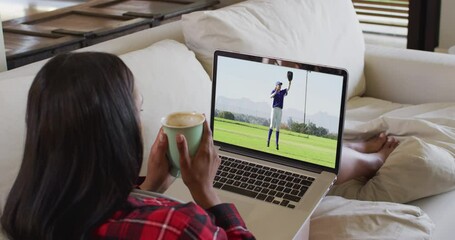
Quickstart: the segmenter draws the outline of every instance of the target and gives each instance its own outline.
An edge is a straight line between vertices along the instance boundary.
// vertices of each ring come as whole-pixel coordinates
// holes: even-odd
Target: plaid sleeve
[[[194,203],[181,204],[170,200],[157,198],[150,198],[142,199],[128,198],[132,208],[117,211],[112,217],[95,229],[93,239],[122,239],[126,240],[133,239],[137,240],[154,239],[164,239],[168,240],[179,239],[254,239],[254,236],[247,230],[243,221],[234,206],[229,204],[221,204],[206,211]],[[214,216],[214,222],[210,215]]]
[[[244,222],[236,208],[233,204],[223,203],[225,204],[220,204],[206,210],[206,211],[214,216],[215,224],[220,227],[226,232],[228,239],[256,239],[251,232],[247,230],[246,226]]]
[[[184,230],[180,239],[228,239],[232,240],[249,239],[255,239],[251,232],[247,230],[243,221],[235,208],[232,204],[221,204],[206,210],[193,203],[192,203],[195,208],[191,210],[192,214],[191,220]],[[214,222],[210,215],[212,215],[215,220]]]

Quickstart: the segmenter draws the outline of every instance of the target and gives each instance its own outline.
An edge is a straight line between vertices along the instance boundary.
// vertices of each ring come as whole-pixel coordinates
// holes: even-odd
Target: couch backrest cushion
[[[34,77],[33,75],[29,75],[5,80],[5,79],[0,80],[0,216],[2,213],[6,198],[17,175],[21,163],[25,138],[25,114],[28,91]]]
[[[349,82],[348,97],[361,95],[366,87],[363,72],[365,47],[362,33],[351,1],[345,0],[278,0],[251,0],[212,11],[195,12],[182,17],[182,28],[187,46],[196,53],[198,58],[203,64],[207,72],[211,73],[214,50],[219,49],[277,57],[305,62],[341,67],[347,69],[349,73]]]
[[[144,159],[141,174],[145,175],[145,171],[150,147],[153,143],[161,125],[160,121],[162,117],[172,112],[179,111],[193,111],[205,113],[209,120],[210,115],[211,95],[211,82],[209,77],[195,56],[184,44],[171,40],[164,40],[154,44],[147,48],[128,53],[120,56],[129,67],[133,73],[139,90],[143,96],[143,105],[141,115],[144,145]]]
[[[143,110],[141,114],[144,143],[144,164],[141,173],[145,174],[145,168],[150,148],[160,127],[160,118],[168,113],[182,110],[203,112],[210,117],[211,81],[207,74],[195,56],[193,52],[189,51],[185,45],[171,40],[165,40],[154,44],[147,48],[128,53],[120,56],[132,71],[135,77],[136,83],[144,99]],[[35,73],[13,78],[0,78],[0,200],[0,216],[4,206],[6,198],[15,179],[21,163],[25,138],[25,116],[27,95]]]

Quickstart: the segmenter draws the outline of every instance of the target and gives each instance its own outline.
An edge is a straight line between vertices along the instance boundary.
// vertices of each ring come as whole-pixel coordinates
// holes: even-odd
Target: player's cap
[[[277,80],[276,85],[282,85],[282,82],[278,81]]]

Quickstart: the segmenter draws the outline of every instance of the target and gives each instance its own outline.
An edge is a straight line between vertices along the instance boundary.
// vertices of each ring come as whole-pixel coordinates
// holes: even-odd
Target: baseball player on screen
[[[281,123],[283,104],[284,106],[284,97],[288,95],[290,90],[293,76],[293,72],[289,71],[287,72],[288,84],[288,88],[282,89],[281,90],[282,82],[278,81],[276,82],[275,87],[271,93],[270,97],[273,98],[270,125],[268,135],[267,146],[268,148],[270,144],[270,140],[274,127],[276,130],[276,149],[279,150],[279,131]]]

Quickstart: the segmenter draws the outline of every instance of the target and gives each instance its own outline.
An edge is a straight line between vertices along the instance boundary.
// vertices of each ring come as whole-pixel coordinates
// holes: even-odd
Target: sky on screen
[[[272,100],[270,95],[275,86],[276,81],[284,82],[282,88],[288,88],[287,71],[291,70],[294,75],[290,92],[284,101],[284,108],[293,108],[303,110],[305,103],[305,92],[307,92],[307,100],[306,109],[307,114],[313,114],[319,112],[325,112],[333,116],[339,116],[342,82],[338,76],[314,72],[308,72],[307,91],[305,90],[307,75],[307,71],[299,69],[285,67],[224,57],[219,57],[218,61],[217,88],[218,96],[223,96],[228,98],[237,99],[247,98],[255,102],[266,102],[272,105]]]

